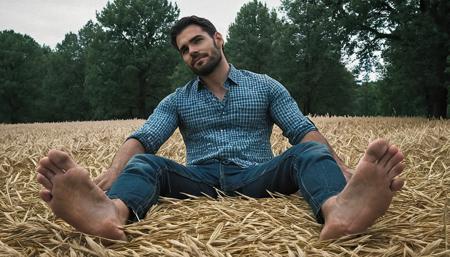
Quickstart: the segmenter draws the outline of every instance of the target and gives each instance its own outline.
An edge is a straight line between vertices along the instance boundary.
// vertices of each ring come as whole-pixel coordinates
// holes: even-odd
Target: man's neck
[[[217,68],[210,74],[206,76],[202,76],[200,77],[206,87],[213,91],[219,90],[223,88],[224,83],[227,79],[230,68],[230,66],[225,57],[223,57]]]

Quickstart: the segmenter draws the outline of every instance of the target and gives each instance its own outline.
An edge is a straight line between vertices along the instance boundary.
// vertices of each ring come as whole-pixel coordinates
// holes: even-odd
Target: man
[[[157,202],[159,196],[183,198],[182,192],[194,195],[208,194],[215,197],[217,188],[231,195],[237,192],[253,197],[265,197],[270,190],[290,195],[299,190],[310,205],[318,221],[324,225],[320,235],[320,239],[330,239],[366,230],[387,210],[395,192],[401,189],[404,182],[396,177],[404,170],[403,155],[397,147],[382,139],[375,140],[369,146],[347,183],[344,174],[350,171],[336,155],[325,139],[310,121],[303,116],[294,100],[280,83],[267,76],[237,69],[228,63],[223,51],[224,38],[207,19],[192,16],[180,19],[172,29],[172,43],[180,53],[184,61],[198,77],[165,98],[158,106],[143,126],[130,136],[116,154],[109,169],[93,181],[89,177],[88,172],[77,164],[64,152],[52,150],[39,163],[37,179],[43,186],[40,196],[50,207],[55,214],[80,231],[112,239],[127,240],[122,226],[128,222],[142,219],[151,206]],[[153,155],[171,135],[179,127],[187,147],[187,165],[183,166],[167,159]],[[271,150],[270,137],[275,122],[294,146],[274,159]]]

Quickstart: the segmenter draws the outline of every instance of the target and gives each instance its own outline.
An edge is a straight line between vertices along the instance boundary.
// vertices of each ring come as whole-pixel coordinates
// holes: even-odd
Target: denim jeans
[[[265,163],[245,168],[236,165],[226,160],[213,159],[198,165],[185,166],[168,159],[151,154],[137,154],[128,163],[107,194],[112,199],[120,199],[127,205],[130,211],[129,221],[133,222],[144,218],[151,206],[157,203],[159,196],[183,199],[189,197],[182,193],[197,196],[208,195],[212,197],[217,197],[217,188],[226,194],[233,196],[237,192],[254,198],[269,197],[268,191],[289,194],[299,191],[311,207],[319,224],[324,222],[320,209],[322,204],[329,198],[339,193],[344,188],[346,181],[340,169],[326,145],[314,142],[307,142],[293,146],[282,154]]]

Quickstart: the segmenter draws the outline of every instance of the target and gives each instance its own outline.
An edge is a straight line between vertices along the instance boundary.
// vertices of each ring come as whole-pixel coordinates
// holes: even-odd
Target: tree
[[[299,0],[283,0],[282,5],[285,16],[284,26],[278,40],[279,44],[276,50],[278,74],[290,89],[305,113],[326,114],[332,114],[339,115],[351,113],[354,84],[353,76],[340,61],[341,57],[342,39],[338,33],[339,27],[331,18],[331,9],[326,6],[323,1]]]
[[[371,116],[380,115],[381,111],[380,110],[381,107],[379,106],[380,100],[380,95],[379,90],[381,82],[367,82],[357,85],[355,91],[356,94],[355,99],[355,106],[353,114],[359,116]],[[390,109],[391,106],[387,107],[384,107],[384,109]]]
[[[225,48],[228,57],[233,64],[240,68],[249,70],[254,72],[267,74],[271,75],[274,74],[273,69],[273,54],[274,46],[281,24],[278,18],[275,10],[269,11],[266,5],[256,0],[245,4],[240,9],[234,22],[230,26],[227,41]]]
[[[46,75],[43,81],[42,94],[39,102],[41,107],[41,112],[45,120],[54,121],[77,120],[84,120],[89,118],[89,106],[86,98],[84,95],[84,76],[86,60],[85,59],[85,50],[81,44],[79,37],[73,33],[68,33],[62,42],[57,44],[55,51],[50,53],[46,65],[47,70]]]
[[[14,123],[32,121],[36,118],[37,112],[34,100],[38,95],[38,88],[40,87],[43,74],[43,64],[45,60],[45,49],[41,48],[31,37],[17,33],[11,30],[0,31],[0,122]]]
[[[180,59],[179,63],[175,66],[174,72],[172,74],[169,78],[170,82],[170,88],[173,92],[177,87],[183,86],[188,82],[193,79],[197,76],[191,71],[181,58]]]
[[[333,9],[333,16],[342,26],[342,35],[346,37],[347,43],[345,47],[348,54],[356,52],[362,61],[360,67],[373,67],[377,62],[374,56],[377,51],[382,51],[387,65],[384,74],[386,79],[385,88],[392,88],[384,92],[397,92],[395,99],[390,99],[392,105],[396,105],[396,110],[411,110],[409,111],[401,111],[402,114],[418,114],[425,110],[425,114],[430,117],[447,117],[448,88],[450,77],[445,71],[449,66],[447,59],[449,55],[450,39],[450,2],[446,0],[422,0],[410,1],[376,0],[359,1],[351,0],[342,0],[338,1],[328,1],[328,5]],[[411,102],[415,102],[416,106],[408,106]]]
[[[86,93],[89,97],[91,105],[94,109],[94,118],[126,118],[135,117],[146,118],[159,101],[168,91],[169,77],[178,61],[176,51],[171,49],[168,34],[169,29],[178,16],[179,12],[177,6],[165,0],[117,0],[110,3],[96,16],[102,31],[90,45],[86,78]]]

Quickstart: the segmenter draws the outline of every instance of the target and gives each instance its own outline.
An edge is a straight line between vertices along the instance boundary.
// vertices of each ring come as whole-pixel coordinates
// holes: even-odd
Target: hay
[[[321,227],[316,223],[308,206],[301,197],[275,195],[271,198],[257,200],[245,197],[211,199],[206,197],[194,198],[186,200],[162,199],[161,204],[154,206],[143,221],[124,227],[131,241],[104,247],[99,239],[75,231],[63,221],[55,218],[44,203],[38,199],[39,186],[35,181],[35,167],[37,162],[51,148],[64,149],[95,176],[108,166],[115,153],[128,134],[141,124],[143,120],[55,123],[18,125],[0,125],[1,144],[0,149],[0,256],[227,256],[450,256],[449,242],[450,230],[449,206],[450,178],[450,122],[446,121],[406,118],[368,118],[316,117],[312,119],[348,165],[354,166],[362,154],[368,142],[378,137],[385,137],[400,147],[406,155],[405,162],[407,167],[402,176],[408,180],[404,190],[396,196],[391,207],[383,217],[365,233],[346,237],[338,240],[321,242],[318,238]],[[159,154],[181,162],[185,162],[185,149],[180,135],[177,131],[160,149]],[[275,128],[272,143],[275,154],[279,154],[290,146]]]

